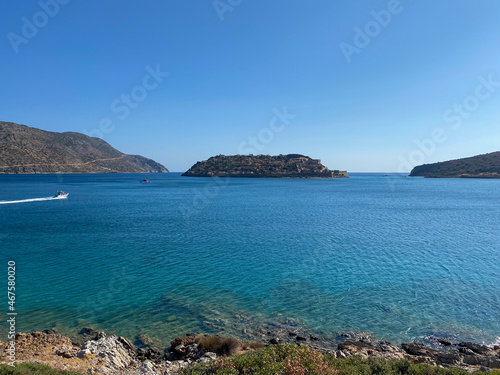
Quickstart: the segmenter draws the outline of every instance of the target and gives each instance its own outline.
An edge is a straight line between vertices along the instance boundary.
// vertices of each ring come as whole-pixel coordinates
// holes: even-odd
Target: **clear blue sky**
[[[324,0],[197,0],[102,1],[92,0],[2,1],[0,57],[1,74],[0,119],[54,131],[72,131],[102,134],[104,139],[123,152],[147,156],[164,164],[172,171],[184,171],[195,162],[217,154],[235,154],[250,150],[268,154],[303,153],[322,160],[327,167],[352,171],[397,171],[414,162],[434,162],[500,150],[500,82],[500,43],[500,4],[498,0],[467,1],[463,0],[340,1]],[[291,117],[284,123],[272,118],[285,107]],[[249,137],[257,137],[257,146],[249,146]],[[160,70],[160,76],[150,77],[150,70]],[[133,95],[127,103],[121,95]]]

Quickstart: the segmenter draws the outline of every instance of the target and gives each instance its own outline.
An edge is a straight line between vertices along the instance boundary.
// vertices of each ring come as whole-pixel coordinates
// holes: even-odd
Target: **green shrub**
[[[470,375],[467,371],[457,368],[446,368],[438,367],[426,364],[416,364],[407,359],[391,360],[386,360],[378,358],[363,359],[359,357],[346,358],[342,359],[337,359],[332,356],[325,356],[325,361],[329,362],[335,368],[339,370],[341,375],[373,375],[377,374],[390,375]],[[480,371],[476,374],[482,374]]]
[[[447,368],[437,367],[425,364],[416,364],[407,359],[393,360],[386,360],[378,358],[364,359],[357,357],[338,359],[330,355],[325,356],[305,346],[298,346],[294,344],[282,344],[275,346],[269,346],[263,349],[242,354],[227,358],[219,359],[210,363],[189,367],[181,372],[185,375],[238,375],[242,374],[263,375],[469,375],[467,371],[457,368]],[[498,371],[488,375],[500,375]],[[475,372],[479,375],[483,372]]]
[[[231,374],[276,375],[286,374],[297,375],[335,375],[339,373],[329,364],[323,361],[323,356],[305,346],[298,346],[294,344],[281,344],[276,346],[269,346],[260,350],[246,353],[227,358],[217,360],[211,363],[199,366],[195,366],[185,369],[182,373],[186,375],[227,375]]]
[[[0,365],[0,375],[63,375],[81,375],[80,373],[54,369],[46,365],[37,364],[33,363],[20,363],[13,367],[6,365]]]

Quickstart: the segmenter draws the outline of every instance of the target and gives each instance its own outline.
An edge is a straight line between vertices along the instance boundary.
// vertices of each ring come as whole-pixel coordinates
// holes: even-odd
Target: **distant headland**
[[[182,175],[184,176],[201,177],[250,177],[273,178],[348,178],[347,171],[333,170],[329,170],[326,166],[322,165],[320,160],[311,158],[300,154],[276,155],[275,156],[265,155],[234,155],[230,156],[220,155],[212,157],[207,160],[198,162]]]
[[[101,139],[74,132],[65,132],[61,133],[45,131],[35,128],[8,122],[0,122],[0,174],[36,174],[59,173],[165,173],[169,172],[164,166],[150,159],[137,155],[127,155],[117,150]]]
[[[416,176],[438,178],[500,178],[500,151],[460,159],[417,166],[412,169],[410,176]]]

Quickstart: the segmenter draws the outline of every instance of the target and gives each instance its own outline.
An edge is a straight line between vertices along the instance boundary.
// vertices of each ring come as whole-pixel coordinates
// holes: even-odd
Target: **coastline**
[[[456,276],[458,273],[442,272],[436,265],[444,264],[452,269],[457,264],[447,260],[457,259],[450,256],[449,258],[424,258],[430,254],[441,253],[441,251],[434,252],[434,243],[428,246],[425,245],[430,242],[419,242],[422,246],[415,246],[417,240],[433,239],[431,236],[412,237],[411,242],[400,242],[403,245],[394,249],[405,248],[404,245],[408,245],[408,253],[390,253],[397,262],[394,263],[394,268],[388,269],[392,271],[404,268],[401,261],[407,257],[416,254],[413,264],[418,265],[419,262],[436,266],[434,274],[422,274],[421,269],[414,270],[408,266],[409,274],[423,277],[416,282],[406,279],[406,273],[399,280],[393,272],[382,273],[391,276],[390,282],[401,280],[401,283],[387,284],[388,286],[406,287],[410,292],[415,291],[415,294],[407,293],[412,299],[391,299],[396,288],[381,289],[381,286],[374,284],[373,287],[363,287],[366,285],[370,286],[369,279],[363,279],[363,272],[355,272],[362,268],[356,265],[362,264],[359,259],[364,260],[358,251],[342,251],[337,259],[351,259],[358,256],[358,261],[351,264],[341,263],[342,266],[332,272],[333,278],[325,279],[324,284],[304,281],[305,275],[318,275],[317,271],[326,270],[322,267],[327,264],[325,253],[319,250],[344,249],[342,246],[335,246],[338,243],[343,244],[347,235],[353,231],[351,226],[345,225],[346,231],[342,235],[325,236],[325,246],[308,246],[308,243],[299,239],[303,238],[302,232],[296,232],[292,229],[304,230],[308,236],[317,233],[319,223],[321,230],[321,220],[311,220],[308,218],[300,222],[301,225],[286,226],[276,225],[276,222],[270,221],[277,229],[291,229],[290,232],[285,232],[289,236],[289,233],[301,233],[291,239],[296,241],[288,241],[286,236],[283,242],[289,245],[297,243],[297,259],[290,257],[290,262],[287,267],[277,267],[276,262],[269,262],[272,265],[269,267],[256,268],[261,266],[262,259],[248,254],[253,254],[247,250],[264,249],[265,251],[272,249],[268,241],[264,243],[263,238],[276,240],[279,245],[282,237],[277,238],[275,234],[266,238],[264,234],[257,230],[248,237],[235,240],[221,233],[220,238],[230,238],[229,243],[221,242],[220,248],[213,245],[218,238],[216,231],[208,231],[214,227],[207,225],[207,233],[215,234],[212,238],[212,247],[207,247],[211,251],[205,250],[205,244],[199,244],[200,233],[195,230],[197,227],[184,220],[182,226],[191,229],[186,236],[178,239],[176,247],[186,253],[186,259],[190,261],[184,263],[189,266],[185,270],[174,267],[172,260],[183,254],[172,252],[165,255],[165,250],[153,240],[150,243],[155,245],[150,252],[132,250],[128,254],[122,251],[126,247],[116,249],[103,242],[103,247],[109,247],[112,251],[102,252],[107,255],[100,258],[105,260],[112,259],[113,262],[108,262],[106,270],[113,271],[111,275],[96,279],[110,284],[103,284],[105,287],[104,291],[109,292],[109,300],[101,300],[94,311],[92,305],[83,299],[80,302],[81,309],[75,310],[73,307],[65,309],[64,303],[57,299],[51,302],[51,310],[47,306],[36,306],[36,302],[41,301],[52,295],[63,295],[60,292],[63,289],[67,290],[76,297],[84,295],[82,291],[95,296],[95,289],[92,289],[92,284],[88,283],[89,275],[82,271],[81,278],[69,272],[66,279],[60,278],[60,285],[70,282],[56,294],[53,290],[44,291],[47,281],[40,283],[37,292],[43,292],[33,298],[34,293],[24,295],[26,305],[36,307],[25,311],[20,332],[28,332],[45,328],[61,329],[58,333],[64,333],[62,327],[74,327],[73,324],[78,324],[78,329],[88,326],[98,320],[94,318],[99,317],[100,326],[91,328],[113,332],[114,331],[134,341],[135,333],[145,332],[146,328],[153,327],[147,333],[156,336],[152,331],[157,329],[158,335],[164,335],[165,340],[171,340],[177,334],[205,332],[247,339],[248,336],[255,336],[255,339],[267,343],[274,337],[279,336],[272,324],[277,325],[279,329],[283,329],[283,337],[280,342],[301,342],[320,348],[324,339],[327,350],[338,350],[335,333],[332,337],[317,335],[317,331],[338,332],[337,327],[349,329],[353,327],[366,330],[378,327],[375,324],[363,324],[363,322],[378,323],[380,326],[383,322],[393,322],[399,318],[405,323],[391,326],[388,324],[379,330],[373,329],[377,333],[376,339],[366,333],[367,339],[354,335],[350,338],[346,337],[341,340],[347,341],[349,339],[356,342],[379,342],[381,339],[386,339],[399,348],[399,341],[392,339],[392,336],[384,336],[384,333],[392,332],[394,336],[403,335],[402,340],[410,340],[416,337],[418,341],[426,334],[433,334],[459,345],[461,341],[449,339],[453,336],[455,327],[457,335],[463,342],[478,339],[475,344],[481,343],[484,338],[486,342],[495,342],[499,332],[494,318],[498,315],[495,311],[486,309],[495,304],[495,299],[488,299],[488,294],[482,294],[485,289],[495,294],[497,284],[492,282],[496,279],[494,262],[491,262],[492,267],[485,267],[482,263],[467,262],[467,265],[475,265],[468,271],[476,271],[467,275],[480,275],[474,283],[461,282],[463,277],[451,278],[449,284],[445,283],[448,275]],[[43,263],[43,258],[52,259],[59,265],[69,264],[81,270],[88,269],[85,257],[78,257],[78,262],[70,263],[76,254],[83,254],[84,247],[78,248],[77,246],[66,253],[62,251],[58,254],[59,258],[49,255],[53,226],[47,226],[48,231],[45,242],[33,237],[31,244],[38,244],[41,247],[35,251],[41,258],[29,258],[32,265],[26,264],[26,267],[30,266],[23,274],[27,283],[31,281],[30,275],[35,275],[34,269]],[[150,286],[159,286],[157,289],[147,289],[155,292],[147,296],[148,303],[140,303],[130,306],[129,301],[121,295],[133,287],[132,282],[124,283],[138,276],[130,266],[125,267],[130,262],[130,253],[139,259],[138,264],[150,264],[152,259],[159,260],[148,275]],[[72,217],[76,216],[75,213],[85,213],[87,203],[95,204],[94,200],[100,191],[105,192],[102,199],[97,199],[96,202],[106,202],[109,196],[107,188],[120,181],[118,178],[111,180],[111,183],[92,186],[93,190],[87,196],[81,195],[82,201],[78,202],[75,199],[72,206],[58,208],[67,212],[55,212],[62,217],[67,218],[72,227],[75,227]],[[298,340],[284,329],[294,325],[293,321],[285,327],[280,325],[281,323],[273,323],[269,321],[274,319],[277,314],[284,314],[298,319],[299,323],[315,331],[309,333],[321,339],[315,340],[306,335],[310,332],[306,331],[294,333],[307,339],[306,340]],[[251,270],[260,270],[259,276],[262,282],[256,283],[254,279],[244,278],[239,273],[231,274],[231,267],[239,260]],[[484,248],[489,252],[474,252],[470,242],[464,242],[459,248],[467,249],[465,254],[468,257],[463,259],[471,259],[471,253],[479,258],[491,261],[492,258],[486,255],[491,254],[495,247]],[[477,320],[475,325],[474,320],[458,318],[465,316],[467,312],[472,319],[475,317],[465,308],[479,306],[477,302],[481,303],[488,320],[484,322]],[[219,201],[224,203],[224,207],[234,207],[234,203],[242,199],[238,194],[233,194],[232,189],[227,189]],[[389,191],[385,180],[380,179],[375,181],[359,178],[360,185],[382,187],[374,191],[378,193]],[[194,222],[202,222],[210,223],[210,220],[204,220],[214,213],[218,215],[232,211],[217,211],[217,206],[214,204],[200,214]],[[430,184],[421,180],[419,186],[431,186],[433,189],[444,187],[442,195],[450,196],[449,193],[456,190],[456,184]],[[336,281],[359,287],[353,291],[331,290],[325,287],[329,285],[327,282]],[[269,186],[273,186],[270,197],[277,197],[283,189],[290,186],[302,186],[307,184],[270,183]],[[400,210],[393,216],[405,219],[400,221],[401,223],[412,223],[411,218],[415,216],[412,212],[402,217],[409,210]],[[385,240],[380,242],[372,242],[380,236],[378,231],[376,237],[373,237],[369,243],[371,245],[380,245],[383,255],[392,243]],[[417,327],[418,319],[426,312],[429,314],[439,311],[434,320],[425,321]],[[219,251],[224,249],[239,249],[247,238],[250,238],[252,246],[244,247],[242,252],[233,257],[234,251]],[[331,212],[341,214],[346,205],[337,200],[327,208],[336,209]],[[207,256],[216,257],[219,262],[207,270],[199,265],[204,265]],[[438,297],[455,296],[449,300],[425,299],[426,291],[434,291]],[[261,314],[269,317],[268,326],[261,324],[260,328],[258,318],[255,317],[261,307]],[[150,228],[148,220],[136,220],[133,227],[139,229]],[[199,270],[203,270],[202,276],[212,275],[211,284],[205,285],[196,278],[201,274]],[[307,263],[310,268],[304,269],[294,266],[304,259],[313,259],[317,263]],[[479,203],[488,207],[486,200],[473,201],[465,206],[467,213]],[[11,244],[13,250],[18,242],[14,234],[4,240],[7,245]],[[142,186],[134,178],[132,190],[144,195]],[[293,199],[292,202],[296,204],[289,204],[288,197],[280,207],[303,207],[296,205],[301,199]],[[116,231],[117,236],[127,232],[116,230],[114,227],[102,232],[110,236]],[[189,328],[180,330],[170,329],[176,327],[188,326],[183,320],[187,316],[191,318]],[[375,207],[380,208],[381,212],[394,213],[393,207],[387,208],[381,204]],[[221,286],[229,285],[236,280],[239,283],[236,289],[222,289]],[[154,189],[148,189],[148,198],[161,197],[161,193],[156,194]],[[165,183],[162,185],[158,183],[158,192],[161,192],[162,186],[173,185],[167,179],[157,180]],[[377,199],[368,202],[376,204],[379,197],[395,198],[395,194],[376,195]],[[422,210],[434,209],[435,201],[420,206]],[[125,302],[119,306],[110,306],[109,301],[121,300]],[[310,205],[304,205],[304,210],[293,211],[294,214],[308,212]],[[107,219],[112,218],[113,215],[106,216],[109,210],[100,210],[99,213]],[[194,234],[192,246],[186,245],[189,234]],[[257,222],[256,219],[262,219],[262,216],[255,216],[247,221],[251,224]],[[161,207],[168,213],[175,212],[175,205],[168,204],[174,208],[170,212],[167,205]],[[205,180],[188,186],[204,187]],[[226,197],[238,197],[225,206]],[[436,344],[439,348],[441,344],[429,337],[430,345]],[[354,316],[355,313],[365,307],[366,313]],[[481,337],[481,331],[493,334],[486,338]],[[347,189],[353,183],[341,184],[342,189]],[[237,185],[236,192],[245,190],[237,186],[246,186],[242,180],[242,185]],[[284,258],[281,254],[288,254],[287,252],[277,252],[280,260]],[[261,190],[256,190],[253,196],[258,197]],[[227,228],[228,233],[234,233],[229,225]],[[364,208],[360,212],[373,212],[372,208],[365,211]],[[116,253],[117,259],[107,257]],[[300,255],[309,254],[315,257],[303,257]],[[47,280],[50,281],[51,273],[47,272]],[[129,314],[130,320],[124,320],[123,317]],[[337,219],[330,222],[346,223]],[[244,333],[245,326],[253,325]],[[192,254],[184,249],[194,249]],[[161,348],[165,350],[167,347],[163,342]],[[159,205],[156,201],[149,208]],[[46,211],[40,204],[40,212]],[[176,239],[177,238],[166,235],[165,238]],[[357,242],[357,250],[363,242]],[[261,252],[260,254],[274,254],[271,252]],[[433,304],[434,301],[443,302],[442,304]],[[376,350],[372,348],[366,349],[376,353]],[[350,197],[359,197],[357,192]],[[408,179],[397,179],[403,183]],[[453,348],[459,350],[461,347],[455,345]],[[367,266],[374,266],[375,263],[368,263]],[[33,224],[39,217],[34,216]],[[280,233],[279,231],[272,232],[270,229],[268,233]],[[265,208],[265,203],[257,207]],[[141,230],[141,235],[149,233]],[[465,305],[456,302],[466,301]],[[327,186],[327,184],[317,184],[318,186]],[[407,185],[397,187],[401,190]],[[107,207],[116,206],[115,202]],[[415,225],[408,225],[409,228],[414,228]],[[438,249],[447,249],[446,245]],[[19,213],[24,214],[19,206]],[[403,197],[402,201],[406,201],[407,197]],[[27,206],[26,212],[32,208]],[[19,223],[23,218],[20,214]],[[72,183],[72,179],[65,182]],[[345,308],[331,308],[340,306]],[[124,311],[124,307],[131,307]],[[301,315],[301,311],[308,311]],[[331,194],[336,200],[338,197]],[[156,228],[158,231],[165,228]],[[342,278],[351,275],[351,278]],[[419,308],[425,305],[426,309]],[[121,181],[127,177],[121,177]],[[478,194],[481,198],[484,194]],[[288,219],[288,215],[282,218]],[[105,225],[100,227],[106,229]],[[255,291],[263,293],[256,294]],[[420,200],[426,203],[425,199]],[[457,267],[459,270],[464,267]],[[213,283],[214,280],[220,283]],[[241,291],[249,292],[244,294]],[[47,313],[47,316],[40,313]],[[144,219],[145,216],[138,217]],[[57,232],[61,232],[58,227]],[[404,241],[407,237],[402,237]],[[276,246],[278,250],[281,246]],[[1,335],[2,340],[5,336]]]
[[[349,332],[338,334],[335,338],[315,335],[298,326],[292,326],[275,323],[271,323],[258,330],[245,332],[239,337],[198,333],[188,333],[182,337],[172,337],[170,346],[165,347],[145,335],[139,335],[135,341],[106,332],[87,328],[82,329],[77,335],[67,336],[62,335],[53,330],[16,334],[16,363],[32,363],[45,364],[57,369],[89,373],[118,374],[176,374],[180,369],[232,355],[260,349],[270,345],[291,344],[308,347],[313,351],[336,358],[360,357],[364,359],[376,358],[387,360],[407,359],[413,362],[442,367],[457,367],[470,372],[479,370],[487,372],[500,369],[500,345],[485,345],[472,342],[460,342],[433,336],[426,337],[424,341],[409,341],[397,346],[387,341],[379,341],[369,334],[357,332]],[[8,363],[6,351],[8,344],[0,341],[0,364]]]

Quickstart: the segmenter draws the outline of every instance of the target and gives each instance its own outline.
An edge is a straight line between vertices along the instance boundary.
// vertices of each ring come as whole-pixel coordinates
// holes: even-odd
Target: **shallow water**
[[[17,265],[17,330],[24,331],[56,328],[63,332],[75,331],[84,326],[94,326],[133,338],[141,332],[166,343],[176,335],[190,332],[236,332],[250,322],[292,319],[311,331],[334,335],[343,331],[355,330],[372,332],[378,337],[398,342],[431,334],[494,343],[500,335],[500,180],[407,178],[377,174],[355,174],[349,179],[228,179],[190,178],[172,173],[153,175],[66,175],[0,176],[0,201],[11,201],[50,196],[60,189],[70,193],[68,199],[0,205],[0,259],[7,275],[7,260],[14,260]],[[0,333],[5,336],[6,324],[2,322]],[[152,181],[148,184],[138,183],[143,177]]]

